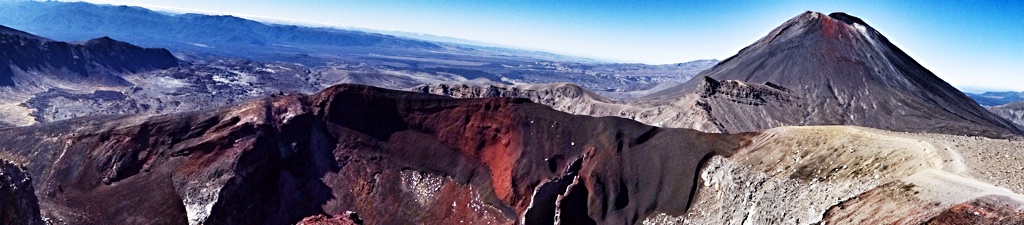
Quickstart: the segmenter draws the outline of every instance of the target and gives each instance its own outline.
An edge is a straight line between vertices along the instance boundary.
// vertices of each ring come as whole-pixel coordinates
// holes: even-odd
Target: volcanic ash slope
[[[986,224],[995,221],[1024,221],[1024,196],[1019,195],[1024,189],[1024,181],[1020,180],[1023,156],[1009,154],[1024,149],[1024,142],[948,135],[903,133],[848,126],[783,127],[771,129],[754,138],[751,143],[729,157],[715,156],[706,165],[700,176],[701,186],[690,210],[682,217],[657,212],[645,219],[644,224],[803,224],[823,222],[830,224],[920,224],[928,222],[944,222],[958,224]],[[979,210],[987,213],[978,217]]]
[[[688,118],[696,123],[712,124],[723,132],[755,131],[785,125],[852,125],[899,131],[975,135],[1004,137],[1023,132],[1011,123],[989,112],[962,93],[939,78],[907,55],[876,30],[860,19],[843,13],[822,14],[815,12],[806,12],[791,19],[736,55],[701,73],[695,78],[677,87],[648,96],[634,104],[655,106],[668,104],[682,107],[681,112],[701,112],[701,118]]]

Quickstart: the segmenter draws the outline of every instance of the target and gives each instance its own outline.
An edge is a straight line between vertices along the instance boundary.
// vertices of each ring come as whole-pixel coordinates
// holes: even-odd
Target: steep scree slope
[[[676,103],[708,112],[705,123],[716,123],[725,132],[755,131],[783,125],[829,125],[838,124],[864,126],[889,130],[957,134],[980,134],[990,136],[999,136],[1011,133],[1024,133],[1009,122],[988,112],[968,97],[939,78],[911,58],[877,31],[860,19],[843,13],[823,14],[815,12],[806,12],[786,22],[758,41],[742,50],[738,54],[699,74],[703,79],[693,79],[679,86],[647,97],[646,104],[669,103],[682,100],[687,102]],[[784,98],[778,101],[751,93],[746,95],[758,101],[775,102],[786,105],[758,104],[703,94],[714,82],[739,82],[738,86],[763,85],[798,98]],[[743,92],[742,88],[733,92]]]

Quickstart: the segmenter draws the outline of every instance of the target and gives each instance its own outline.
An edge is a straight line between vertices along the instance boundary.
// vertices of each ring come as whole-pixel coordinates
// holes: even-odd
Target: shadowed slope
[[[78,44],[54,41],[5,27],[0,26],[0,73],[0,86],[14,86],[18,84],[36,83],[53,85],[53,82],[41,82],[45,80],[50,80],[92,83],[101,86],[124,86],[130,83],[119,77],[113,75],[124,73],[134,73],[157,69],[162,69],[178,66],[180,62],[170,52],[164,49],[144,48],[111,39],[107,37],[97,38]]]
[[[30,225],[45,224],[41,218],[39,212],[39,202],[34,192],[31,179],[24,169],[5,160],[0,160],[0,224],[19,225]]]

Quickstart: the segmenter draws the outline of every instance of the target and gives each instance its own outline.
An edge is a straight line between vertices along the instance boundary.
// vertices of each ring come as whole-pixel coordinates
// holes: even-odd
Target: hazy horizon
[[[854,3],[844,2],[719,2],[712,5],[701,2],[647,1],[626,4],[610,1],[561,2],[521,1],[478,2],[472,1],[347,1],[333,2],[311,1],[256,1],[86,0],[93,3],[140,6],[160,11],[189,12],[232,15],[266,22],[384,30],[426,34],[489,43],[496,45],[625,63],[667,64],[703,59],[725,59],[763,36],[783,22],[806,10],[828,13],[842,11],[861,18],[934,73],[956,87],[969,90],[1024,91],[1024,77],[1017,72],[1024,57],[1018,54],[1024,47],[1024,27],[1014,25],[1024,14],[1024,4],[1015,2],[939,2],[927,1]]]

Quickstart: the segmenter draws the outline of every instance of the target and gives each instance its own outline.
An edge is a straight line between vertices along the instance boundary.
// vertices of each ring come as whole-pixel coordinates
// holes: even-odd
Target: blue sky
[[[98,3],[141,6],[159,10],[187,11],[211,14],[228,14],[259,20],[288,21],[294,23],[367,28],[413,32],[452,37],[618,62],[636,62],[654,64],[674,63],[700,59],[724,59],[763,36],[783,22],[806,10],[826,13],[841,11],[860,17],[940,77],[961,89],[1009,90],[1024,91],[1024,5],[1024,1],[680,1],[483,1],[361,0],[357,1],[295,0],[286,1],[254,0],[89,0]]]

